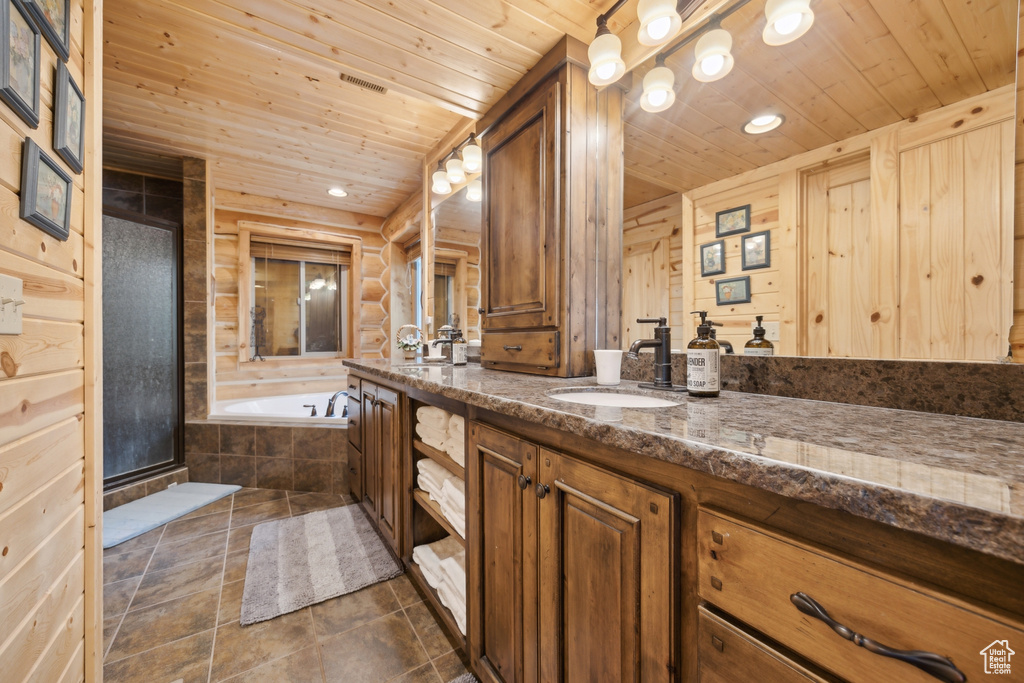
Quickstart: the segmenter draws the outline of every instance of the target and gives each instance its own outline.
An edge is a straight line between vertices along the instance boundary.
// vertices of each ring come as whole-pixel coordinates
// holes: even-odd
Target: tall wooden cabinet
[[[478,523],[469,529],[469,594],[479,596],[470,616],[470,657],[478,674],[485,680],[504,683],[543,681],[673,681],[677,668],[675,609],[678,597],[674,536],[677,531],[678,498],[476,422],[471,425],[467,477],[469,499],[477,504]]]
[[[356,419],[363,423],[353,427],[350,416],[349,439],[351,488],[354,495],[361,500],[368,514],[376,521],[378,529],[397,554],[401,556],[401,527],[404,492],[402,473],[403,428],[400,394],[390,389],[362,379],[359,394],[359,409]]]
[[[484,194],[481,264],[482,278],[482,362],[485,367],[559,376],[589,375],[593,365],[588,350],[620,347],[622,192],[622,93],[616,86],[599,92],[587,81],[586,46],[568,37],[517,85],[483,120]]]

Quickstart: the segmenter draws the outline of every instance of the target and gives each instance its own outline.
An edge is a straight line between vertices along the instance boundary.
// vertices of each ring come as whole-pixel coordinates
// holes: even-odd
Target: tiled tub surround
[[[348,494],[347,432],[344,427],[313,427],[286,425],[256,425],[249,423],[207,420],[187,422],[185,430],[186,463],[190,481],[229,484],[266,489],[304,491],[341,494]]]
[[[812,358],[788,356],[760,357],[727,354],[722,356],[722,381],[724,389],[749,393],[798,398],[989,419],[1024,422],[1024,364],[952,362],[831,358]],[[653,353],[642,353],[639,359],[623,358],[621,375],[624,379],[653,382]],[[674,353],[672,357],[672,376],[674,384],[686,384],[686,353]]]
[[[799,500],[841,511],[1024,564],[1024,424],[725,391],[716,399],[687,399],[684,393],[671,395],[680,406],[654,409],[611,409],[564,403],[548,397],[545,392],[563,387],[588,387],[599,390],[593,378],[557,379],[494,371],[471,366],[423,369],[392,367],[389,360],[344,361],[367,374],[451,398],[473,406],[584,437],[600,443]],[[635,381],[624,381],[618,389],[639,392]],[[427,380],[429,370],[440,379]]]

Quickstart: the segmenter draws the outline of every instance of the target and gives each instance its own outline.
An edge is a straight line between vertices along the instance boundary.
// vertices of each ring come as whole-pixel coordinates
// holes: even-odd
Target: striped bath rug
[[[252,534],[239,623],[243,626],[267,620],[325,600],[347,594],[378,582],[393,578],[403,573],[403,569],[388,550],[359,505],[348,505],[257,525]]]

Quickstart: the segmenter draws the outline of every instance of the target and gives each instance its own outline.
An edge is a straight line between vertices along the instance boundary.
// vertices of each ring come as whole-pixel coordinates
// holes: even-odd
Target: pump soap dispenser
[[[744,351],[744,355],[767,356],[772,356],[774,352],[773,343],[765,338],[766,331],[762,326],[763,316],[756,316],[756,325],[753,331],[754,337],[745,344]]]
[[[711,328],[707,320],[707,311],[695,311],[691,313],[700,315],[701,322],[697,329],[697,337],[690,342],[687,347],[687,391],[690,396],[701,397],[718,397],[720,392],[720,344],[710,337]]]

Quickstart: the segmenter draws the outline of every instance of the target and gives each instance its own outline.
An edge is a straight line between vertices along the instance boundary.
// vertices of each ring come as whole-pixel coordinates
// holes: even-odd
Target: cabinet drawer
[[[825,683],[825,680],[758,640],[700,606],[698,631],[699,683],[734,683],[738,681],[757,681],[761,683],[803,683],[816,682]]]
[[[554,368],[559,366],[558,331],[529,331],[527,332],[512,332],[504,333],[488,332],[483,335],[481,346],[481,363],[485,366],[495,363],[526,365],[541,368]]]
[[[959,680],[954,677],[933,676],[910,663],[877,653],[876,645],[895,650],[916,650],[948,658],[968,680],[983,680],[985,662],[981,651],[998,640],[1024,644],[1024,632],[1019,624],[983,613],[959,599],[865,566],[848,559],[722,514],[701,510],[698,516],[699,596],[823,668],[853,682]],[[800,601],[798,594],[812,598],[836,624],[832,625],[797,608],[795,601]],[[836,633],[844,627],[874,642],[860,647]]]
[[[356,393],[350,393],[347,403],[347,433],[349,442],[357,449],[362,449],[362,416],[360,396],[357,389]]]

